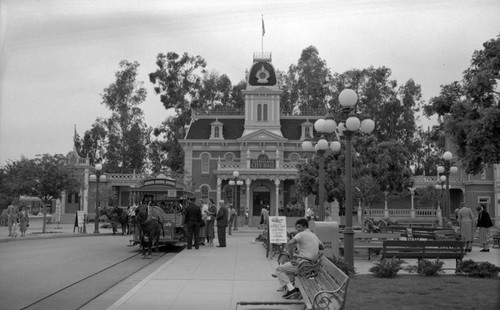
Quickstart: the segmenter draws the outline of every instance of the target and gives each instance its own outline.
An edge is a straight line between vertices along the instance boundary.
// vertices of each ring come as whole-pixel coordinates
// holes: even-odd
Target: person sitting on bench
[[[286,245],[285,247],[288,251],[291,261],[277,267],[273,276],[277,277],[280,283],[280,290],[286,290],[286,292],[283,296],[283,298],[288,299],[294,297],[299,293],[299,289],[294,286],[295,275],[298,273],[298,264],[303,260],[314,260],[318,255],[320,250],[324,248],[323,244],[314,233],[309,230],[307,219],[302,218],[297,220],[295,226],[297,233]],[[298,253],[293,253],[296,247]]]

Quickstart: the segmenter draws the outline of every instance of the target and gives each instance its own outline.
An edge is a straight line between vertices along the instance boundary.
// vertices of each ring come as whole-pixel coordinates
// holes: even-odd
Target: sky
[[[147,125],[156,127],[169,115],[153,90],[147,75],[157,69],[155,62],[158,53],[176,52],[202,56],[206,61],[208,70],[228,75],[234,85],[244,79],[245,70],[251,68],[254,52],[262,51],[271,52],[275,68],[284,71],[297,62],[303,49],[313,44],[332,72],[385,66],[392,70],[392,77],[400,85],[411,79],[421,86],[424,101],[439,94],[440,86],[462,79],[462,72],[468,68],[474,50],[482,50],[482,44],[500,35],[500,1],[420,0],[407,1],[395,0],[285,0],[277,1],[219,0],[210,1],[146,0],[0,0],[0,165],[26,157],[32,158],[39,154],[66,154],[73,149],[74,128],[81,135],[92,126],[97,117],[109,117],[110,113],[101,103],[103,90],[113,82],[121,60],[136,61],[140,64],[138,78],[148,90],[147,100],[142,105]],[[262,17],[265,24],[265,34],[262,42]],[[434,121],[423,119],[424,128]]]

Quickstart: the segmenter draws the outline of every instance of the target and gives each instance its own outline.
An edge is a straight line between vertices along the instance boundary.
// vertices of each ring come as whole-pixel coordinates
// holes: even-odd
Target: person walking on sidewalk
[[[17,201],[13,200],[12,200],[7,208],[7,214],[8,226],[9,236],[14,237],[15,231],[18,221],[18,210]]]
[[[460,205],[460,211],[459,209],[458,214],[460,229],[460,233],[462,237],[465,242],[465,252],[471,252],[472,246],[474,228],[475,218],[470,208],[467,207],[463,201]]]
[[[295,275],[298,273],[298,264],[303,260],[314,260],[318,255],[320,250],[324,248],[323,244],[315,234],[309,230],[307,219],[303,218],[297,220],[295,226],[297,233],[285,246],[288,251],[291,261],[278,266],[275,271],[274,277],[277,277],[280,283],[280,289],[286,289],[286,293],[282,297],[288,299],[294,297],[299,293],[299,289],[294,286]],[[295,248],[297,249],[297,253],[295,253]]]
[[[195,204],[195,199],[197,198],[191,197],[185,212],[185,223],[187,227],[187,249],[192,249],[193,239],[194,237],[194,241],[195,249],[199,249],[200,235],[200,227],[202,220],[202,215],[200,206]]]
[[[25,237],[27,229],[28,226],[29,228],[29,217],[27,212],[26,211],[24,205],[23,207],[22,205],[21,210],[18,215],[20,231],[21,233],[21,237]]]
[[[219,203],[220,207],[217,214],[216,218],[217,222],[217,232],[219,245],[216,247],[226,247],[226,228],[228,225],[228,210],[223,200],[220,200]]]
[[[487,237],[488,232],[489,228],[493,226],[489,213],[488,213],[483,205],[481,205],[477,207],[478,215],[477,227],[479,227],[479,241],[482,245],[482,249],[479,251],[484,252],[489,252]]]
[[[232,233],[234,226],[233,227],[235,220],[236,222],[236,214],[237,214],[235,209],[233,205],[231,204],[229,205],[228,214],[229,220],[228,227],[228,231],[229,235],[232,235]]]

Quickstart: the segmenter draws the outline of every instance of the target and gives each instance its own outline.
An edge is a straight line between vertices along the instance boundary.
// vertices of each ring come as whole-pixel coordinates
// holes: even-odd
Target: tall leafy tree
[[[417,128],[416,123],[416,114],[421,108],[422,103],[421,87],[411,79],[398,88],[398,82],[390,77],[392,73],[390,69],[385,67],[376,68],[371,67],[361,70],[355,69],[339,74],[334,74],[332,82],[332,91],[333,95],[331,105],[333,109],[333,114],[336,114],[340,106],[338,100],[338,96],[343,89],[350,88],[356,91],[358,95],[358,111],[374,120],[376,124],[376,129],[372,134],[376,136],[378,141],[386,141],[395,140],[403,142],[406,146],[413,147],[414,135]]]
[[[149,74],[150,82],[154,84],[155,93],[160,96],[160,99],[166,110],[173,109],[177,115],[166,120],[153,131],[156,137],[164,136],[156,143],[162,143],[161,149],[167,153],[168,161],[168,167],[173,171],[179,173],[183,173],[184,163],[184,153],[178,141],[185,136],[185,131],[184,126],[190,122],[192,110],[197,110],[202,107],[202,103],[199,97],[199,93],[202,87],[202,78],[205,73],[206,61],[200,56],[192,56],[187,53],[180,55],[174,52],[169,52],[166,54],[161,53],[157,55],[156,63],[157,69]],[[155,162],[162,162],[162,159],[155,159]]]
[[[427,116],[438,114],[439,120],[444,124],[445,132],[457,148],[457,153],[466,169],[466,172],[475,174],[481,172],[485,166],[500,162],[500,94],[498,90],[498,82],[500,78],[500,35],[495,39],[491,39],[483,44],[483,49],[473,53],[470,67],[464,71],[462,81],[456,81],[442,87],[439,96],[431,98],[429,104],[423,109]]]
[[[98,118],[89,130],[85,132],[83,139],[75,138],[75,147],[81,156],[89,157],[92,164],[104,161],[107,172],[128,173],[135,171],[142,172],[147,168],[148,145],[150,144],[150,137],[152,129],[145,124],[143,112],[139,105],[145,101],[147,93],[142,81],[137,80],[139,63],[124,60],[119,63],[120,68],[115,74],[115,81],[102,91],[102,104],[111,111],[111,116],[107,118]]]
[[[75,190],[79,187],[80,183],[73,173],[65,167],[66,161],[64,156],[60,154],[53,155],[47,154],[43,154],[42,156],[34,159],[23,158],[18,161],[9,162],[5,165],[3,183],[2,187],[6,189],[11,197],[18,197],[22,195],[37,197],[41,199],[45,205],[51,204],[52,200],[61,198],[62,193],[65,189],[70,191]],[[44,208],[44,221],[42,233],[45,233],[45,226],[46,208]]]
[[[303,50],[297,64],[290,66],[287,74],[284,78],[282,108],[293,108],[296,114],[301,111],[314,110],[324,110],[327,103],[331,96],[329,84],[331,79],[331,75],[330,70],[327,66],[326,61],[320,58],[317,48],[313,46],[309,46]]]
[[[146,90],[142,82],[137,80],[139,63],[135,62],[129,62],[124,60],[119,63],[120,70],[115,73],[116,81],[105,88],[102,94],[102,104],[106,106],[111,112],[111,117],[106,121],[107,133],[107,146],[105,155],[106,159],[106,169],[113,172],[128,173],[135,171],[144,171],[147,157],[147,148],[150,142],[151,129],[147,127],[144,121],[143,110],[138,106],[145,101],[147,94]]]

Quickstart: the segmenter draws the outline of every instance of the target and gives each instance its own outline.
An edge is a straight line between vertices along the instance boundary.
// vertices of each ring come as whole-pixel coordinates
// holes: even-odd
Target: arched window
[[[267,121],[268,119],[268,106],[269,105],[265,104],[263,106],[263,121]]]
[[[257,121],[262,121],[262,106],[263,105],[259,104],[257,106]]]
[[[209,197],[209,189],[208,185],[205,185],[201,186],[200,190],[201,194],[201,199],[206,202],[207,202]]]
[[[226,153],[224,156],[225,161],[228,162],[233,162],[234,160],[234,154],[232,153]]]
[[[289,157],[290,162],[295,163],[299,161],[299,155],[294,153],[295,154],[291,154]]]
[[[210,155],[207,153],[203,153],[201,156],[201,173],[204,174],[208,174],[210,169]]]

